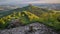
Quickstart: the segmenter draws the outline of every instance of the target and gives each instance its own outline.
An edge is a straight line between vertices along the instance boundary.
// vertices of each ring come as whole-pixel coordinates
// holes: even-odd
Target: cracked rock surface
[[[54,29],[49,28],[43,24],[37,23],[31,23],[33,24],[29,24],[25,26],[21,26],[14,28],[2,30],[0,30],[0,34],[58,34],[52,30]],[[33,26],[33,29],[34,31],[29,32],[30,28],[28,27]]]

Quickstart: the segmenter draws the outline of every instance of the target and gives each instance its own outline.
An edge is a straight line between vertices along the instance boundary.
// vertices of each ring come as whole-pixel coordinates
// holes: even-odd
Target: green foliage
[[[20,8],[14,10],[8,11],[3,12],[5,11],[1,12],[0,11],[0,15],[3,15],[1,16],[0,17],[0,29],[2,29],[6,27],[7,25],[8,27],[8,25],[11,21],[15,19],[19,19],[20,23],[25,24],[25,25],[30,23],[33,22],[41,22],[39,23],[43,22],[42,23],[51,27],[54,29],[59,30],[60,28],[60,12],[53,10],[44,9],[33,6],[26,6],[28,7],[24,7],[20,9]]]

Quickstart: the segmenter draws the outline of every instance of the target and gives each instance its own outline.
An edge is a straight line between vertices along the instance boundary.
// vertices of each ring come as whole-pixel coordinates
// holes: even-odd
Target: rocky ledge
[[[25,26],[21,26],[14,28],[2,30],[0,30],[0,34],[58,34],[52,30],[54,29],[49,28],[43,24],[37,23],[31,23],[33,24],[29,24]]]

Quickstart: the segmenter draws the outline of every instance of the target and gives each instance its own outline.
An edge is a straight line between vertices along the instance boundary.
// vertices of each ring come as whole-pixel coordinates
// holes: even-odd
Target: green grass
[[[1,12],[0,14],[4,16],[1,16],[0,21],[0,29],[2,29],[6,27],[7,25],[8,27],[7,23],[8,24],[12,21],[10,20],[19,19],[21,23],[26,25],[27,24],[34,22],[39,22],[44,24],[47,25],[47,26],[52,28],[56,30],[60,30],[60,21],[59,23],[60,17],[60,12],[58,12],[54,10],[41,9],[40,9],[36,7],[33,7],[33,6],[29,8],[28,6],[28,10],[26,6],[26,10],[24,7],[25,11],[24,10],[22,11],[13,11],[9,12],[8,10],[9,14],[6,12]]]

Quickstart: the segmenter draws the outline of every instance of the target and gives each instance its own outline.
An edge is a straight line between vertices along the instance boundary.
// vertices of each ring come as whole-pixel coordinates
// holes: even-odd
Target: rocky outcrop
[[[0,30],[0,34],[58,34],[52,30],[54,29],[49,28],[46,26],[42,24],[38,23],[31,23],[33,24],[29,24],[25,26],[21,26],[14,28],[2,30]]]

